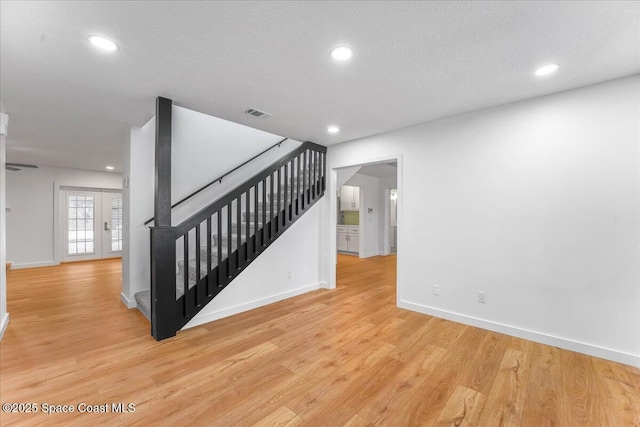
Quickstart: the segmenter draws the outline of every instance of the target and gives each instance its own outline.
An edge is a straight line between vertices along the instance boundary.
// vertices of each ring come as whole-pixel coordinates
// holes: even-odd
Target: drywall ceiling
[[[631,2],[275,2],[172,2],[168,1],[86,2],[4,2],[0,2],[0,97],[10,118],[7,154],[8,161],[102,170],[107,162],[121,168],[123,143],[131,127],[143,125],[153,114],[156,96],[170,97],[178,105],[261,129],[278,135],[330,145],[445,117],[640,73],[640,2]],[[121,46],[119,53],[97,52],[86,40],[91,33],[109,36]],[[329,56],[330,49],[339,44],[350,44],[356,53],[350,62],[336,63]],[[560,72],[550,78],[538,79],[531,76],[535,66],[553,61],[561,64]],[[242,113],[250,107],[270,112],[274,117],[259,119]],[[329,124],[339,126],[342,132],[330,136],[325,130]]]
[[[397,163],[380,163],[378,164],[371,164],[363,166],[358,170],[358,173],[361,174],[374,177],[386,177],[395,176],[397,173]]]

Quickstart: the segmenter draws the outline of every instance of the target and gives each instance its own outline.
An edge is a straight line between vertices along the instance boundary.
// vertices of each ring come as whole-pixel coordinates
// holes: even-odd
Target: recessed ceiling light
[[[545,76],[551,74],[555,72],[559,69],[559,64],[555,63],[551,63],[537,68],[534,72],[535,75],[541,77],[541,76]]]
[[[339,128],[336,126],[329,126],[327,130],[327,132],[332,133],[330,134],[335,134],[339,132]]]
[[[338,46],[331,50],[331,57],[336,60],[340,61],[344,61],[350,59],[353,55],[353,51],[350,47],[346,46]]]
[[[109,170],[114,170],[114,167],[112,166],[106,166],[106,169]]]
[[[95,35],[88,36],[88,40],[95,46],[103,50],[114,52],[119,50],[119,46],[114,42],[104,37]]]

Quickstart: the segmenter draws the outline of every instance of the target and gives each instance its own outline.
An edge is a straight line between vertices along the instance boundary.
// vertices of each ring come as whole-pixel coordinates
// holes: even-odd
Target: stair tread
[[[150,322],[151,318],[151,299],[150,290],[145,290],[135,294],[134,297],[137,303],[137,308]]]

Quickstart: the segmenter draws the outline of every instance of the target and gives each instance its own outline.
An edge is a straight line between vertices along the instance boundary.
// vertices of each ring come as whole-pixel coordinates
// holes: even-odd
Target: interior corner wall
[[[329,147],[328,168],[356,164],[364,151],[371,157],[402,153],[402,210],[399,214],[399,303],[401,307],[633,365],[640,366],[640,131],[640,75],[621,79],[442,120]],[[487,292],[487,304],[478,304],[477,291]],[[431,286],[440,285],[440,296],[432,295]]]
[[[54,245],[54,206],[55,186],[68,186],[119,189],[122,185],[122,178],[120,174],[62,168],[48,167],[41,166],[37,169],[26,169],[6,174],[6,200],[7,214],[6,218],[7,234],[7,260],[13,263],[12,268],[21,268],[56,264]]]
[[[389,208],[390,201],[389,196],[385,191],[389,189],[397,189],[397,175],[393,176],[379,178],[379,192],[378,190],[379,204],[378,211],[380,214],[380,218],[378,226],[378,234],[379,238],[378,245],[378,252],[382,255],[388,255],[390,252],[388,247],[385,248],[385,241],[389,239],[389,235],[385,237],[385,233],[390,232],[385,221],[390,221],[390,218],[386,217],[385,213]]]
[[[124,210],[123,215],[123,284],[121,298],[128,308],[132,308],[136,306],[134,297],[135,293],[150,288],[150,231],[143,223],[153,216],[154,203],[155,133],[155,117],[143,126],[131,128],[130,139],[125,145],[123,178],[126,183],[123,187]]]

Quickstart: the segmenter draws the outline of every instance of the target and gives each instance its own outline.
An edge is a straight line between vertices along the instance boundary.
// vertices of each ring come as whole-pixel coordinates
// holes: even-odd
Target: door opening
[[[121,256],[122,248],[122,232],[123,202],[122,193],[106,190],[93,190],[88,191],[72,189],[61,189],[61,207],[64,212],[60,215],[61,225],[61,249],[62,261],[75,261],[117,257]]]
[[[393,275],[397,277],[396,256],[400,251],[398,243],[399,218],[397,201],[399,193],[398,158],[391,158],[384,160],[341,167],[333,169],[331,188],[334,192],[336,223],[335,227],[336,245],[329,245],[335,252],[335,268],[330,271],[335,274],[335,281],[330,281],[330,286],[340,286],[340,283],[351,283],[357,277],[348,277],[362,270],[382,268],[381,273],[385,270],[388,274],[393,270]],[[354,198],[354,192],[348,186],[359,188],[359,197]],[[360,259],[344,255],[353,255],[358,252]],[[354,242],[358,245],[358,249],[348,246]],[[351,220],[357,221],[354,225],[347,222]],[[356,235],[350,237],[349,232]]]

